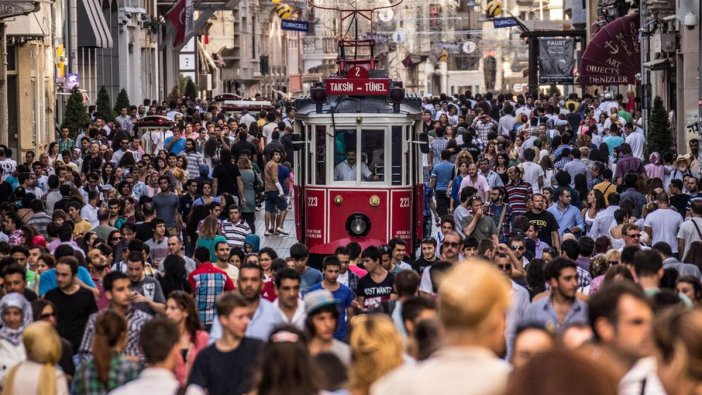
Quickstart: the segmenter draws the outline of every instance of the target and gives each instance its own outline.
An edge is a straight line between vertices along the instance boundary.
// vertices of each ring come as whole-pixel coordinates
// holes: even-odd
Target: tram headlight
[[[370,221],[368,217],[363,214],[357,213],[348,217],[346,223],[346,229],[348,233],[352,236],[357,237],[362,237],[368,234],[370,230]]]

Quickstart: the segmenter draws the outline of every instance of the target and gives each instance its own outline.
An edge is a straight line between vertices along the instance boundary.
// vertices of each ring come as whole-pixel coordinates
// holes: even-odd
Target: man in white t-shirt
[[[677,234],[677,241],[678,251],[682,251],[681,258],[684,258],[687,254],[691,244],[695,241],[699,241],[702,240],[702,199],[693,199],[690,204],[691,218],[684,222],[680,227]]]
[[[273,131],[277,128],[276,115],[274,111],[269,111],[266,116],[266,123],[262,129],[262,133],[265,138],[267,142],[271,141]]]
[[[670,245],[674,254],[678,252],[678,246],[676,242],[676,237],[679,227],[683,222],[682,216],[676,210],[669,208],[669,199],[668,194],[664,192],[660,192],[656,197],[657,209],[646,216],[644,223],[644,229],[650,236],[652,240],[652,244],[659,242],[665,242]]]
[[[624,128],[624,132],[626,136],[625,142],[631,146],[632,150],[632,156],[633,156],[643,161],[644,159],[644,152],[645,138],[643,134],[638,132],[634,130],[633,124],[627,123]]]
[[[524,181],[531,184],[533,189],[533,193],[539,193],[543,187],[544,172],[542,167],[538,164],[534,162],[535,157],[536,153],[534,149],[525,149],[524,154],[525,162],[522,164],[524,177],[523,178]]]

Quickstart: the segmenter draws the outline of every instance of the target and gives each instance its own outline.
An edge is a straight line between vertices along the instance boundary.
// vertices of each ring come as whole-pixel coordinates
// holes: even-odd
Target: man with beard
[[[261,298],[261,289],[263,285],[263,268],[252,263],[245,263],[240,266],[239,277],[237,283],[237,290],[245,300],[249,303],[251,315],[251,320],[246,331],[246,336],[265,341],[273,329],[278,325],[283,323],[279,312],[273,304],[267,300]],[[219,319],[215,319],[210,335],[210,344],[213,343],[222,336],[222,327]]]
[[[653,338],[651,331],[653,312],[649,302],[643,291],[636,285],[627,281],[613,283],[603,288],[589,299],[589,311],[590,323],[594,337],[598,345],[612,351],[622,364],[624,369],[628,371],[620,381],[619,389],[621,394],[660,394],[665,393],[656,374],[655,360],[653,356],[654,349]]]
[[[551,212],[545,210],[545,198],[542,194],[538,193],[533,195],[532,200],[532,209],[523,215],[529,220],[529,223],[534,225],[537,227],[539,234],[539,239],[556,249],[560,251],[559,225],[554,216]]]
[[[414,271],[421,276],[424,271],[432,266],[438,259],[436,252],[436,247],[437,243],[435,238],[431,237],[423,239],[420,244],[421,250],[421,257],[412,262],[411,266]]]
[[[524,315],[523,323],[543,325],[547,327],[552,327],[556,332],[560,333],[572,324],[588,324],[587,304],[576,297],[579,284],[578,280],[577,265],[572,261],[565,258],[556,258],[547,265],[544,271],[544,276],[551,289],[549,296],[534,302],[528,307]]]

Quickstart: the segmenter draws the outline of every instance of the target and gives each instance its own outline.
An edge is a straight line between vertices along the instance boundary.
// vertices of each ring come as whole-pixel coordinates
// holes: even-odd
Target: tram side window
[[[315,138],[316,142],[315,151],[315,159],[316,175],[315,184],[322,185],[326,183],[326,165],[327,161],[326,156],[326,126],[316,126],[316,133]]]
[[[402,162],[403,140],[403,126],[393,126],[392,129],[391,144],[392,156],[391,165],[392,185],[402,185]]]
[[[362,181],[384,181],[387,172],[385,158],[385,131],[381,129],[379,130],[371,130],[363,129],[361,137],[361,156],[360,160],[363,166],[361,171]]]
[[[356,181],[356,165],[358,162],[358,153],[356,149],[357,144],[356,139],[357,134],[355,129],[336,129],[334,135],[334,181]]]

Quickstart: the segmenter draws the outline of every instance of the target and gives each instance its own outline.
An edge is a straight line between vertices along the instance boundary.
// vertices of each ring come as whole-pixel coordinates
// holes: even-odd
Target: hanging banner
[[[637,80],[636,75],[641,72],[641,62],[639,36],[640,19],[638,14],[632,14],[614,20],[599,30],[588,43],[587,47],[583,53],[579,81],[581,86],[596,85],[613,85],[636,84]]]
[[[539,84],[574,84],[573,72],[575,63],[574,54],[574,39],[570,38],[541,38],[539,41]]]

